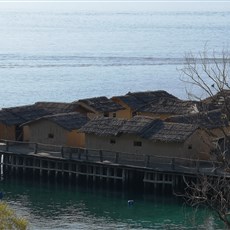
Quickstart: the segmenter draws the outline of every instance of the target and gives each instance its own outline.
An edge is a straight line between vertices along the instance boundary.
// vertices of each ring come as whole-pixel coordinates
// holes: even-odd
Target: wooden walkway
[[[79,148],[72,148],[68,147],[47,145],[34,143],[0,140],[0,149],[1,169],[2,173],[18,173],[37,174],[57,177],[58,176],[72,178],[78,178],[82,176],[87,179],[112,180],[125,182],[136,178],[140,180],[144,183],[163,184],[175,185],[179,183],[178,181],[184,176],[194,177],[198,174],[202,174],[212,176],[222,176],[224,173],[220,163],[216,162],[164,157],[159,156],[141,155],[108,151],[104,150],[98,150]]]

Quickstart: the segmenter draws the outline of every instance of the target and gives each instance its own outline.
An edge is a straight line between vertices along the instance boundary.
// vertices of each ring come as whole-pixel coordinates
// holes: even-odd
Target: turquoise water
[[[31,229],[123,229],[196,229],[223,229],[222,225],[216,221],[214,215],[209,211],[200,209],[196,211],[184,205],[182,200],[171,195],[158,195],[153,191],[148,191],[122,190],[121,188],[86,185],[76,185],[58,184],[39,181],[34,182],[20,179],[8,179],[0,182],[0,188],[4,193],[4,200],[15,210],[17,214],[25,217],[29,220]],[[133,206],[128,206],[127,201],[131,199],[135,200]]]

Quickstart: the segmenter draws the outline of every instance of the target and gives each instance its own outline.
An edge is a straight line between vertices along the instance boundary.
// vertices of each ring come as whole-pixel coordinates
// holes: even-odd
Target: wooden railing
[[[136,167],[147,168],[152,168],[161,170],[178,171],[183,170],[187,171],[191,170],[199,172],[200,169],[209,168],[214,170],[222,166],[220,162],[214,161],[208,161],[192,159],[185,158],[171,157],[160,156],[154,155],[138,154],[123,152],[119,152],[104,150],[69,147],[28,142],[24,142],[5,140],[0,140],[0,150],[6,152],[11,152],[19,154],[38,154],[43,156],[52,157],[56,157],[68,160],[78,160],[92,162],[98,162],[106,164],[116,164]]]

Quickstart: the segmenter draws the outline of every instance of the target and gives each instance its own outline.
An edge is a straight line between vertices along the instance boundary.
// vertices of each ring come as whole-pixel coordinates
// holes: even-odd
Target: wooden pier
[[[69,180],[73,181],[78,180],[106,182],[123,183],[140,183],[144,186],[152,184],[155,188],[160,185],[163,187],[168,186],[180,186],[183,181],[182,177],[194,177],[198,174],[203,174],[213,176],[221,175],[221,164],[216,162],[192,160],[180,158],[172,158],[156,156],[122,153],[101,150],[97,150],[78,148],[74,148],[59,146],[54,146],[35,143],[8,141],[1,139],[0,144],[1,174],[6,175],[11,174],[32,176],[36,175],[44,177],[52,177],[56,179]]]

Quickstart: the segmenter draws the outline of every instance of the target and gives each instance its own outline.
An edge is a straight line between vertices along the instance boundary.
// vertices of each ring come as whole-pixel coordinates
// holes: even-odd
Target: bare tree
[[[197,54],[190,53],[186,54],[184,67],[180,70],[182,74],[181,80],[188,86],[191,86],[194,92],[187,89],[187,91],[189,98],[201,102],[203,112],[212,108],[219,108],[222,112],[224,119],[230,120],[230,52],[224,48],[220,53],[213,51],[209,53],[205,47],[204,51]],[[226,127],[222,127],[222,131],[225,141],[223,146],[218,145],[215,152],[216,159],[222,163],[222,168],[217,175],[197,175],[195,180],[189,181],[185,178],[186,187],[184,195],[188,204],[195,206],[205,205],[215,211],[218,216],[226,225],[229,230],[230,228],[230,159],[228,155],[230,147],[229,148],[230,139],[229,134],[226,130]]]
[[[190,52],[185,55],[185,62],[184,66],[181,70],[182,76],[181,80],[187,84],[192,85],[201,90],[202,95],[199,95],[195,94],[190,91],[188,93],[189,96],[198,99],[202,99],[202,96],[207,96],[215,99],[214,96],[218,93],[222,93],[230,89],[229,82],[230,57],[230,53],[228,50],[224,50],[220,53],[213,51],[210,54],[207,50],[205,46],[204,52],[200,52],[196,55]]]

